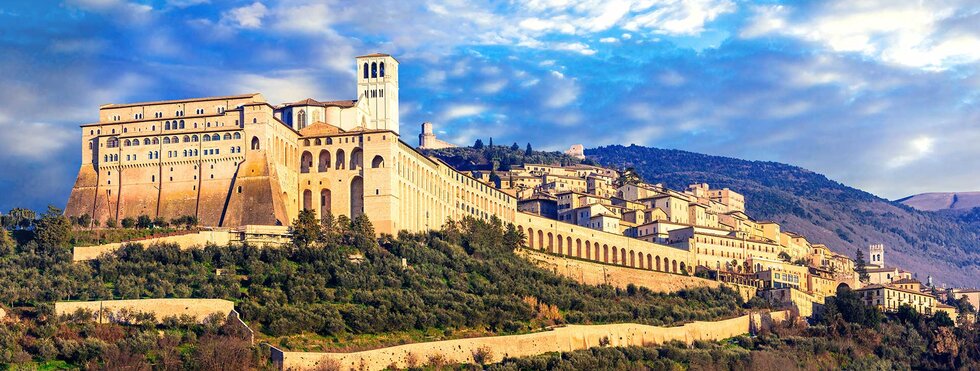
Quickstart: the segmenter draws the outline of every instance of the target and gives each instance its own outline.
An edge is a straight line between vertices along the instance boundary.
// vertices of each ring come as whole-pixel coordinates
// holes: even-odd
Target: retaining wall
[[[232,240],[232,232],[225,230],[219,230],[217,231],[200,231],[196,233],[145,239],[143,240],[115,243],[93,246],[74,247],[73,252],[73,261],[83,261],[96,259],[103,254],[111,253],[121,248],[124,244],[135,243],[140,243],[145,246],[149,246],[154,244],[173,243],[179,245],[181,249],[186,249],[199,246],[204,246],[210,243],[221,246],[226,245]]]
[[[102,301],[55,302],[55,311],[56,315],[66,315],[75,313],[80,308],[91,312],[98,322],[112,321],[124,308],[131,312],[153,313],[159,323],[166,317],[188,315],[201,322],[207,317],[215,313],[227,316],[234,308],[234,303],[230,301],[221,299],[192,299],[166,298],[162,299],[107,300]],[[100,317],[100,310],[104,313]]]
[[[491,352],[490,362],[498,362],[505,357],[523,357],[552,352],[566,352],[599,346],[607,341],[607,346],[642,346],[658,344],[674,340],[690,343],[696,340],[719,340],[729,338],[767,327],[788,318],[787,311],[769,313],[756,313],[730,319],[710,322],[695,322],[675,327],[663,327],[635,324],[587,325],[571,325],[543,332],[521,335],[486,337],[411,344],[358,352],[340,353],[286,352],[271,346],[271,358],[278,368],[285,370],[303,370],[321,367],[333,361],[339,363],[341,369],[383,370],[391,364],[401,368],[408,367],[407,359],[415,358],[419,365],[425,364],[429,357],[442,356],[448,363],[473,363],[473,352],[486,346]]]

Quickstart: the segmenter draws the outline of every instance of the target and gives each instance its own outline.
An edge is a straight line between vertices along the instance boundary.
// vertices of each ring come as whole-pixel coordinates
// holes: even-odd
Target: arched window
[[[173,136],[171,139],[171,142],[174,143],[179,143],[179,138],[177,136]]]
[[[143,141],[143,144],[146,145],[150,145],[150,143],[151,143],[149,138],[145,138]]]
[[[207,142],[211,141],[211,137],[210,136],[205,134],[205,135],[202,136],[202,141]]]
[[[363,78],[367,79],[369,77],[368,72],[369,74],[368,68],[368,64],[366,63],[364,63],[363,68]]]
[[[237,141],[237,139],[241,139],[241,134],[237,132],[236,133],[235,132],[233,136]]]
[[[170,121],[166,121],[165,124],[165,130],[170,130]]]
[[[371,76],[372,78],[376,78],[377,76],[377,64],[372,62],[371,67]]]
[[[107,141],[107,147],[112,148],[118,147],[118,139],[113,137],[114,138],[109,138]]]
[[[197,135],[193,135],[191,138],[191,142],[198,142],[199,140],[198,136]]]
[[[224,140],[230,140],[232,137],[230,133],[225,133],[223,137]]]
[[[124,146],[126,146],[127,147],[131,145],[131,141],[127,139],[126,141],[125,139]],[[90,143],[90,147],[91,149],[91,145]]]
[[[164,137],[163,142],[163,144],[170,144],[171,142],[170,138],[168,137]]]
[[[321,150],[319,154],[318,172],[326,172],[329,168],[331,166],[330,161],[331,160],[330,153],[326,150]]]
[[[191,141],[190,136],[186,135],[185,135],[183,139],[184,142],[189,142]]]
[[[354,170],[358,170],[363,168],[363,151],[358,148],[354,148],[351,152],[349,169]]]
[[[345,153],[343,149],[339,149],[336,154],[336,169],[340,170],[341,169],[345,169],[346,165],[346,158]]]
[[[152,144],[156,145],[160,143],[158,138],[154,137],[152,140]]]
[[[179,129],[184,129],[185,127],[185,125],[184,120],[180,120],[179,123]]]
[[[320,138],[316,138],[315,141],[315,145],[320,146],[318,145],[322,145],[321,139]]]
[[[217,141],[221,139],[219,134],[213,134],[211,139],[213,140],[211,141]]]
[[[253,136],[252,140],[251,141],[251,149],[254,150],[259,150],[260,148],[260,142],[258,138]]]
[[[298,114],[297,115],[297,123],[298,129],[301,129],[306,127],[306,122],[307,122],[306,118],[306,114],[305,110],[300,110]]]
[[[304,151],[301,156],[301,173],[309,173],[312,166],[313,159],[311,153],[307,151]]]
[[[372,163],[372,168],[383,168],[384,166],[384,160],[382,156],[378,155],[373,158]]]
[[[385,75],[385,69],[384,62],[380,62],[379,69],[379,75],[380,77],[384,77]]]

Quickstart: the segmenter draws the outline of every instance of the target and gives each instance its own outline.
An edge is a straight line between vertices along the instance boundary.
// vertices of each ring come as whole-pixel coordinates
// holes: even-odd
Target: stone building
[[[302,209],[353,217],[367,212],[379,233],[394,233],[400,230],[420,231],[440,227],[448,220],[470,215],[486,218],[492,215],[513,221],[517,199],[454,169],[438,160],[424,156],[399,138],[398,61],[386,53],[356,57],[357,100],[319,102],[311,99],[275,106],[256,94],[100,106],[98,122],[82,125],[82,163],[66,207],[67,216],[88,214],[100,222],[144,215],[169,219],[187,215],[196,216],[202,226],[289,225]]]
[[[419,135],[419,148],[424,149],[441,149],[458,147],[455,145],[438,139],[433,131],[433,125],[429,122],[424,122],[422,125],[422,131]]]

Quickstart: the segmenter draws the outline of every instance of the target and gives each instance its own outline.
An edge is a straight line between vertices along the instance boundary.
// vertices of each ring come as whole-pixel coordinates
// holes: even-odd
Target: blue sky
[[[493,135],[495,143],[530,142],[538,149],[562,149],[579,142],[589,147],[631,143],[749,159],[778,161],[802,166],[890,199],[921,192],[980,190],[980,10],[977,1],[878,1],[750,2],[723,0],[671,1],[544,1],[480,3],[461,1],[344,1],[73,0],[67,1],[4,1],[0,7],[0,208],[63,206],[79,166],[79,124],[96,121],[99,104],[261,92],[274,104],[311,97],[319,100],[354,99],[354,56],[374,52],[390,52],[401,61],[402,138],[414,145],[421,121],[433,121],[441,138],[463,145]]]

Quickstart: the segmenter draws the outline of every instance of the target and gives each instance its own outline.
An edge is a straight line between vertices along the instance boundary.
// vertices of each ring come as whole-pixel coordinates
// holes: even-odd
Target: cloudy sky
[[[16,206],[64,205],[80,163],[79,124],[96,121],[99,104],[261,92],[273,103],[312,98],[326,100],[355,98],[353,56],[379,51],[394,54],[401,62],[402,135],[414,145],[421,121],[433,121],[441,137],[465,145],[480,137],[494,136],[495,143],[530,142],[538,149],[562,149],[577,142],[589,147],[621,143],[680,149],[755,160],[772,160],[802,166],[890,199],[921,192],[980,190],[980,5],[975,1],[879,1],[749,2],[724,0],[578,1],[545,0],[480,3],[465,1],[343,1],[93,0],[41,1],[0,1],[0,211]]]

